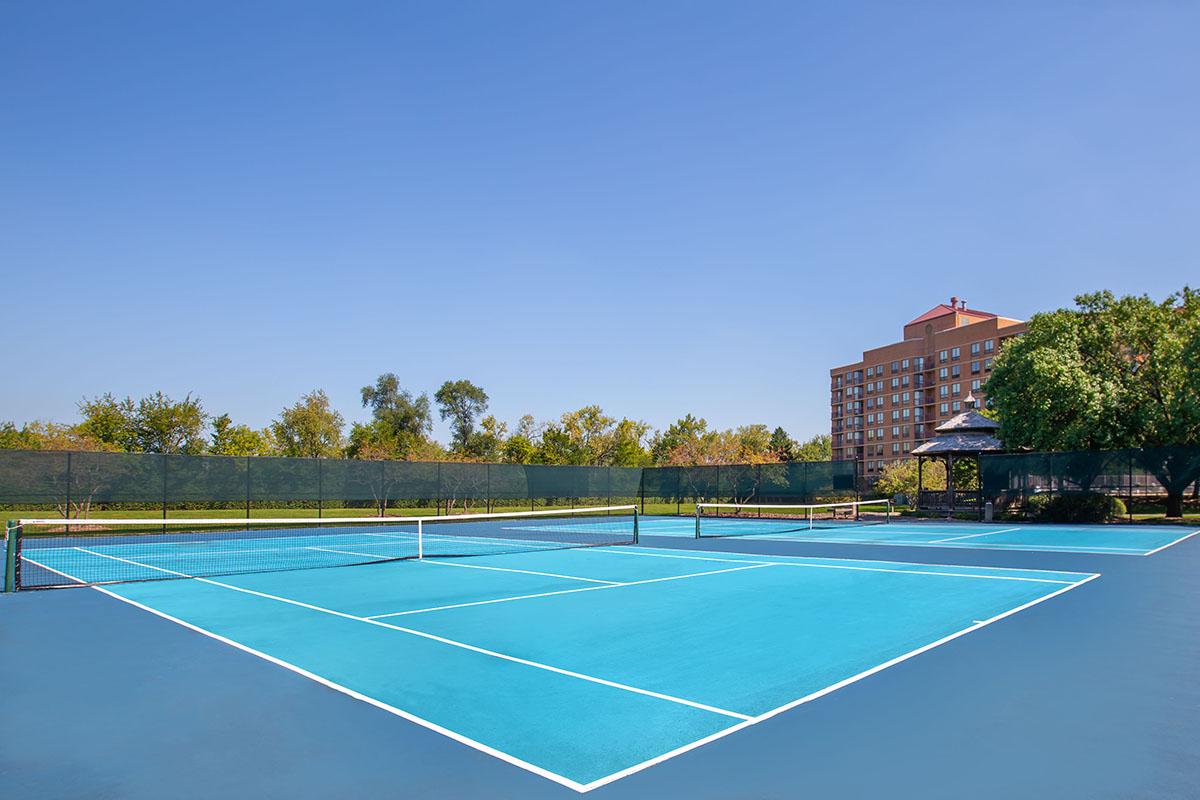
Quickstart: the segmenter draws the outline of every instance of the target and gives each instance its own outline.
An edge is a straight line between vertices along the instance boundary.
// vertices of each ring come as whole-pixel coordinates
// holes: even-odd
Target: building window
[[[954,365],[951,369],[951,378],[959,378],[961,374],[961,369],[959,365]]]
[[[944,398],[949,396],[949,385],[944,384],[939,387],[939,396]]]
[[[981,389],[981,381],[978,379],[976,379],[971,382],[972,391],[976,391]]]
[[[910,379],[908,375],[903,375],[901,379],[901,385],[907,387],[910,383]]]
[[[910,413],[910,409],[906,408],[902,410],[902,415],[904,419],[909,419],[911,415]]]
[[[891,434],[893,438],[900,438],[900,426],[893,426],[891,430]]]
[[[984,361],[984,369],[989,371],[992,369],[993,359],[989,358]]]
[[[900,384],[899,378],[891,378],[891,388],[894,389],[898,388]]]
[[[866,370],[866,377],[870,378],[874,376],[874,371],[873,367],[868,367]]]
[[[939,361],[944,364],[948,359],[948,353],[945,349],[939,352]]]
[[[924,367],[924,361],[925,361],[923,356],[914,358],[915,368],[921,371]]]
[[[939,369],[939,378],[942,380],[946,380],[948,377],[949,371],[947,367],[943,367]]]
[[[981,346],[979,342],[975,342],[970,345],[970,352],[972,356],[978,355],[980,352],[980,348]]]
[[[960,412],[962,406],[960,401],[954,401],[952,404],[952,408],[955,413]]]
[[[952,394],[956,396],[961,394],[961,384],[957,383],[951,384],[951,390]]]
[[[894,360],[891,364],[891,372],[896,374],[899,370],[899,362]]]
[[[972,374],[978,374],[980,371],[980,361],[972,361],[970,365],[970,369]]]
[[[951,359],[956,360],[960,358],[960,347],[955,347],[951,349]]]
[[[892,445],[892,454],[894,455],[899,454],[900,450],[900,446],[898,442],[894,442]]]
[[[989,353],[994,350],[994,340],[989,339],[984,342],[984,346],[983,348],[985,352]]]

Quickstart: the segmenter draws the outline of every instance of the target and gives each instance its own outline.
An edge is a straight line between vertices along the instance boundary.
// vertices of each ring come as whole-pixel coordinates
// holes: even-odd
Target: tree
[[[605,414],[599,406],[591,405],[562,415],[558,423],[547,424],[542,431],[532,457],[535,463],[603,466],[620,465],[633,465],[644,463],[647,457],[643,442],[650,428],[646,423],[625,418],[618,420]]]
[[[787,433],[780,425],[772,432],[769,444],[771,450],[777,454],[778,460],[786,462],[796,460],[796,452],[798,445]]]
[[[796,448],[795,461],[832,461],[831,437],[827,434],[817,434]]]
[[[19,430],[12,422],[0,423],[0,449],[51,450],[82,450],[93,451],[116,450],[116,446],[98,440],[80,429],[80,426],[71,426],[57,423],[36,421],[24,424]]]
[[[111,393],[106,393],[89,400],[85,398],[77,405],[83,420],[77,427],[81,434],[109,446],[113,449],[130,452],[139,450],[137,427],[137,409],[132,398],[127,397],[120,401]]]
[[[483,389],[465,380],[446,381],[434,395],[442,420],[451,420],[452,436],[452,449],[459,451],[464,450],[474,430],[474,418],[487,409],[489,398]]]
[[[502,457],[506,463],[529,463],[533,460],[540,437],[540,432],[537,427],[533,415],[526,414],[522,416],[518,422],[515,432],[504,442]]]
[[[208,418],[199,399],[188,395],[178,403],[159,391],[140,400],[136,409],[134,433],[138,451],[150,453],[181,454],[198,454],[204,451],[206,444],[204,430]]]
[[[1077,296],[1076,308],[1035,315],[1029,322],[1027,334],[1007,343],[997,358],[985,390],[1001,421],[1000,436],[1010,449],[1058,450],[1143,448],[1137,459],[1158,479],[1167,493],[1167,516],[1181,516],[1184,490],[1200,477],[1200,459],[1190,458],[1187,450],[1166,448],[1200,445],[1200,363],[1200,293],[1187,287],[1158,303],[1145,296],[1115,297],[1110,291]]]
[[[269,455],[272,449],[272,444],[270,431],[256,431],[245,425],[234,425],[229,414],[222,414],[213,420],[213,430],[209,452],[215,455],[240,456],[254,456]]]
[[[671,424],[665,431],[657,432],[650,442],[650,453],[652,462],[659,465],[679,463],[699,463],[693,460],[686,460],[689,453],[698,456],[703,446],[701,441],[709,435],[706,419],[696,418],[690,413]],[[684,461],[676,461],[681,455]]]
[[[371,408],[373,419],[372,423],[353,425],[350,452],[353,457],[364,457],[364,452],[375,452],[389,458],[413,458],[429,452],[428,434],[433,430],[429,398],[424,394],[416,396],[400,387],[398,377],[393,373],[386,373],[378,377],[375,385],[361,388],[362,406]]]
[[[876,484],[876,490],[883,496],[905,495],[910,505],[916,505],[918,494],[918,459],[903,459],[887,463]],[[939,461],[927,461],[923,467],[922,482],[926,489],[935,490],[944,490],[946,486],[945,465]]]
[[[483,418],[480,424],[482,430],[471,433],[462,452],[469,457],[490,462],[496,462],[500,461],[505,448],[507,435],[507,425],[492,415]]]
[[[302,396],[296,404],[283,410],[279,418],[271,424],[270,429],[281,455],[293,457],[337,457],[341,455],[344,420],[341,415],[330,407],[329,399],[323,390],[316,390]]]

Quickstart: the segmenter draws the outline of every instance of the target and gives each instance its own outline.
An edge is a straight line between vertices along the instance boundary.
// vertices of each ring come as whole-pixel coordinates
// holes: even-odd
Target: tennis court
[[[1144,556],[1153,555],[1200,533],[1197,529],[1184,526],[1123,524],[1083,525],[998,522],[991,523],[935,520],[917,521],[894,516],[882,524],[857,524],[854,520],[818,522],[810,528],[806,520],[770,518],[771,507],[765,506],[767,517],[756,516],[752,506],[740,513],[701,518],[700,533],[702,537],[743,537],[757,540],[900,546]],[[695,517],[668,516],[643,518],[641,528],[643,536],[697,537]]]
[[[404,532],[385,532],[386,544],[361,552],[363,530],[326,529],[232,536],[228,532],[182,546],[161,532],[141,535],[153,540],[79,545],[79,538],[30,540],[22,550],[23,567],[89,583],[134,580],[93,587],[101,593],[270,662],[417,725],[579,792],[590,790],[745,729],[1097,579],[1093,572],[903,563],[655,548],[630,544],[593,547],[596,525],[612,536],[622,524],[609,510],[605,518],[489,520],[502,533],[489,542],[474,527],[413,541],[398,555]],[[363,559],[352,569],[294,567],[294,550]],[[270,558],[268,570],[182,580],[144,580],[226,570],[248,558]],[[473,558],[411,557],[412,548],[433,547],[442,539],[454,539],[454,555],[474,547]],[[286,567],[280,567],[280,541],[287,543]]]

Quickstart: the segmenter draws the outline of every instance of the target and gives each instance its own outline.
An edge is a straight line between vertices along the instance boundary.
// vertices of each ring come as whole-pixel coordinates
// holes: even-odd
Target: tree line
[[[711,429],[705,419],[688,414],[660,431],[644,422],[607,415],[599,405],[590,405],[541,423],[527,413],[511,426],[487,412],[490,398],[484,389],[468,380],[445,381],[432,397],[403,388],[396,373],[385,373],[359,391],[363,408],[370,409],[370,420],[349,425],[321,389],[311,391],[283,410],[263,429],[234,422],[229,414],[210,415],[200,398],[189,395],[178,401],[159,391],[137,400],[108,393],[84,399],[78,405],[81,422],[70,424],[48,422],[0,423],[0,449],[104,450],[121,452],[417,460],[458,460],[486,462],[613,466],[755,463],[831,459],[830,436],[819,434],[802,443],[793,440],[783,428],[754,424],[723,430]],[[449,424],[452,438],[447,446],[432,437],[434,413]]]

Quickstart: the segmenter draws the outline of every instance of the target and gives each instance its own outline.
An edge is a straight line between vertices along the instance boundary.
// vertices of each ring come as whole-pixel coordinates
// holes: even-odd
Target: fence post
[[[19,568],[19,559],[17,555],[18,545],[18,524],[16,520],[6,520],[6,543],[4,592],[9,593],[14,592],[17,587],[17,572]]]
[[[161,456],[162,460],[162,517],[164,524],[161,531],[166,534],[166,528],[165,521],[167,517],[167,504],[168,482],[168,458],[165,454]]]
[[[1133,450],[1128,450],[1128,495],[1127,516],[1129,523],[1133,523],[1134,520],[1132,507],[1134,491],[1133,486],[1133,465],[1134,461]]]
[[[318,505],[318,518],[323,517],[323,468],[322,459],[319,455],[317,459],[318,485],[318,495],[317,499]]]
[[[245,504],[247,521],[246,526],[248,530],[250,526],[249,522],[251,515],[251,486],[250,463],[250,456],[246,456]]]
[[[64,518],[70,519],[72,472],[72,456],[71,452],[67,452],[66,471],[65,502],[64,509]]]

